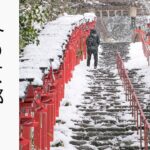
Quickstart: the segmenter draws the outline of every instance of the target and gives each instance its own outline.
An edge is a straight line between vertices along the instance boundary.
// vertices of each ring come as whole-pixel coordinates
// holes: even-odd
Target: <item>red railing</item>
[[[146,41],[146,35],[146,34],[143,30],[139,29],[138,29],[134,31],[134,35],[136,35],[133,37],[138,36],[140,37],[140,41],[142,42],[143,50],[143,52],[146,58],[147,58],[148,64],[149,66],[150,64],[150,38],[149,36]]]
[[[86,39],[89,34],[90,30],[94,28],[96,22],[95,21],[89,22],[82,24],[78,27],[76,27],[70,36],[64,52],[63,56],[57,56],[63,60],[61,64],[57,70],[53,70],[51,66],[47,75],[44,73],[47,68],[42,67],[40,68],[43,73],[43,86],[36,86],[32,85],[33,79],[20,79],[23,80],[28,80],[30,83],[26,90],[26,94],[24,98],[20,98],[20,123],[19,121],[20,127],[20,150],[29,150],[33,149],[38,150],[50,150],[50,142],[53,141],[54,131],[54,126],[56,122],[56,117],[59,116],[59,110],[60,102],[64,96],[64,88],[66,83],[70,80],[72,76],[72,72],[77,64],[86,57]],[[54,61],[50,58],[50,64]]]
[[[127,70],[126,70],[122,59],[119,53],[117,51],[116,57],[116,61],[118,72],[123,83],[124,88],[126,93],[126,98],[130,103],[130,104],[132,111],[132,115],[136,121],[137,133],[141,132],[140,133],[140,146],[142,150],[142,141],[144,141],[144,149],[147,150],[148,150],[148,144],[150,139],[149,135],[150,129],[150,125],[145,115],[141,106],[137,97],[133,86],[128,75]],[[143,125],[144,127],[144,133],[143,130]]]
[[[148,43],[145,41],[143,36],[141,36],[141,39],[143,48],[143,52],[146,58],[147,58],[148,64],[149,66],[150,64],[150,43]]]

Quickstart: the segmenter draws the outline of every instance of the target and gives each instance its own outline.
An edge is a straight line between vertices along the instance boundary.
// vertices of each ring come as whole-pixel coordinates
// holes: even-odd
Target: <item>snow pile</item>
[[[81,24],[88,22],[86,21],[92,22],[95,18],[95,14],[91,13],[86,13],[83,15],[66,15],[46,24],[44,28],[41,32],[38,38],[40,42],[38,46],[35,44],[31,44],[27,46],[24,50],[23,57],[20,58],[20,69],[19,67],[20,73],[20,79],[24,79],[25,80],[29,78],[34,78],[33,85],[42,85],[42,78],[43,74],[39,68],[42,67],[47,67],[47,71],[49,70],[50,64],[49,59],[52,58],[54,59],[53,66],[54,69],[57,69],[59,67],[60,63],[58,55],[63,55],[63,50],[65,50],[66,45],[68,41],[68,35],[71,35],[72,31],[76,28],[75,27],[82,25]],[[22,82],[20,82],[20,87],[19,96],[22,97],[25,95],[25,92],[27,85],[30,84],[26,81]]]
[[[125,65],[128,69],[139,68],[147,67],[147,62],[146,57],[145,57],[143,52],[142,43],[140,42],[136,43],[131,43],[129,49],[129,55],[130,59],[129,62],[128,61]]]
[[[57,123],[55,127],[54,138],[54,142],[50,145],[56,145],[56,143],[62,141],[62,146],[56,147],[51,147],[51,150],[74,150],[75,148],[73,145],[69,144],[69,141],[71,141],[72,132],[70,128],[69,130],[70,127],[74,127],[74,124],[72,120],[77,120],[79,121],[83,119],[79,116],[83,116],[79,112],[77,107],[76,106],[76,105],[80,105],[82,100],[83,100],[83,96],[82,95],[84,92],[89,90],[88,87],[88,82],[89,82],[86,77],[87,71],[86,67],[86,63],[87,62],[83,61],[79,64],[81,65],[76,66],[74,71],[73,73],[73,77],[71,81],[71,82],[68,83],[65,88],[65,97],[61,103],[59,119],[66,123],[65,124],[61,124]],[[70,103],[70,106],[64,106],[64,104],[66,101]]]
[[[138,69],[142,69],[138,71],[139,75],[144,75],[144,79],[143,79],[146,84],[147,88],[150,87],[150,66],[148,66],[147,58],[145,57],[143,52],[142,43],[140,42],[136,43],[132,43],[130,44],[129,53],[130,60],[126,63],[125,64],[125,68],[130,69],[136,68]]]

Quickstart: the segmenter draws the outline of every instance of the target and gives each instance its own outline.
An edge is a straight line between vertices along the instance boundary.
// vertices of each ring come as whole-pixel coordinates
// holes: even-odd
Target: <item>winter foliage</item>
[[[31,43],[35,43],[35,41],[38,46],[39,42],[39,41],[37,37],[44,24],[49,21],[56,19],[59,15],[61,15],[65,12],[72,13],[71,10],[68,5],[69,5],[69,0],[33,0],[35,1],[29,0],[20,0],[19,20],[20,32],[20,38],[19,36],[20,44],[20,49],[24,48],[27,45]]]

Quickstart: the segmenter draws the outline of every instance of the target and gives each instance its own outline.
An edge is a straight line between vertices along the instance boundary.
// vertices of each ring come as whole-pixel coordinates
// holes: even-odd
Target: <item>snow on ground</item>
[[[80,64],[76,66],[74,71],[73,72],[73,76],[70,82],[66,85],[65,86],[65,94],[64,98],[61,103],[61,105],[59,111],[59,116],[58,120],[65,122],[65,124],[61,124],[57,123],[55,127],[54,138],[54,142],[50,145],[55,145],[61,141],[65,144],[64,145],[59,147],[51,147],[51,150],[76,150],[76,149],[73,145],[69,144],[69,141],[71,141],[71,137],[72,133],[71,129],[68,128],[73,127],[74,127],[74,124],[72,120],[82,120],[81,116],[83,115],[77,110],[77,109],[76,105],[80,105],[83,98],[82,93],[83,95],[85,91],[90,91],[88,87],[88,85],[89,79],[87,78],[86,77],[87,74],[91,74],[87,71],[90,69],[92,69],[94,68],[94,64],[93,55],[91,59],[91,63],[90,67],[87,67],[86,64],[86,60],[83,60]],[[100,46],[99,48],[99,52],[103,51],[102,50]],[[66,103],[69,103],[69,106],[65,106]]]
[[[77,27],[84,23],[93,21],[95,18],[95,14],[91,13],[86,13],[83,15],[67,15],[60,17],[54,21],[47,23],[44,28],[41,32],[38,38],[40,42],[39,45],[33,44],[31,44],[25,47],[23,55],[20,59],[20,64],[19,68],[20,74],[19,72],[20,79],[25,79],[32,78],[34,79],[33,84],[34,85],[42,85],[42,77],[43,75],[40,69],[40,67],[47,67],[47,71],[49,70],[50,64],[49,59],[52,58],[54,59],[53,65],[53,69],[57,69],[60,65],[60,61],[58,55],[63,55],[63,50],[65,50],[66,45],[68,41],[68,35],[72,35],[71,34],[75,27]],[[20,82],[19,95],[19,97],[24,97],[26,88],[29,83],[26,81],[24,82]]]
[[[80,120],[81,118],[80,119],[81,114],[77,111],[76,105],[77,105],[81,104],[82,98],[83,100],[82,94],[89,89],[87,87],[88,81],[86,77],[85,77],[87,73],[86,61],[85,60],[81,62],[80,65],[76,66],[74,72],[73,71],[73,76],[71,82],[68,83],[65,88],[65,96],[61,103],[59,119],[65,122],[65,124],[56,124],[55,129],[54,135],[54,139],[55,143],[51,143],[54,144],[58,141],[63,140],[64,145],[63,147],[53,148],[52,146],[51,150],[73,150],[75,149],[71,144],[70,146],[69,142],[71,139],[71,135],[72,133],[69,127],[73,127],[74,125],[72,121],[70,120]],[[63,105],[67,102],[71,103],[70,104],[70,106],[65,106]]]
[[[146,88],[150,88],[150,66],[148,66],[148,63],[146,57],[145,57],[143,52],[142,43],[140,42],[136,43],[131,43],[129,49],[129,55],[130,59],[129,61],[125,63],[125,68],[130,69],[136,68],[139,69],[139,68],[142,69],[138,71],[139,75],[145,75],[143,79],[143,80],[146,84]]]
[[[76,106],[77,105],[83,105],[80,103],[84,100],[83,99],[82,93],[83,95],[86,90],[86,92],[90,91],[88,83],[92,81],[88,78],[85,76],[88,75],[92,74],[92,72],[87,71],[93,69],[93,64],[94,62],[92,57],[91,61],[91,65],[90,68],[86,66],[86,60],[82,61],[79,65],[75,67],[71,81],[66,85],[65,86],[65,96],[61,103],[61,105],[59,111],[60,112],[59,117],[56,119],[59,120],[64,123],[57,123],[55,126],[54,139],[52,143],[51,144],[51,150],[77,150],[74,146],[69,143],[72,139],[71,137],[72,135],[71,127],[77,127],[73,124],[75,123],[71,120],[75,120],[82,121],[83,117],[82,113],[80,112]],[[139,146],[139,142],[137,142],[139,138],[139,135],[137,135],[135,130],[135,133],[125,138],[119,137],[118,138],[120,139],[114,139],[113,143],[115,144],[119,140],[126,142],[134,141],[134,145]],[[120,97],[121,98],[117,100],[120,102],[121,101],[122,106],[128,106],[130,105],[128,101],[126,101],[126,100],[123,87],[118,87],[117,91],[118,90],[122,91],[116,95]],[[134,119],[129,111],[127,111],[123,113],[122,112],[118,112],[118,117],[124,120],[124,124],[126,124],[128,120],[134,120]],[[108,120],[114,120],[118,121],[112,116],[106,116],[104,117]],[[100,124],[96,124],[95,127],[99,127],[108,128],[102,123]],[[103,57],[100,54],[102,50],[100,46],[99,48],[99,57]],[[62,146],[54,147],[53,146],[53,145],[57,145],[58,143],[62,143]],[[118,74],[116,69],[114,69],[113,73]],[[105,91],[101,91],[102,95],[107,93]],[[69,106],[65,106],[66,103],[69,103]],[[93,149],[97,150],[98,149],[93,146]],[[122,83],[121,80],[117,82],[121,83],[120,84]],[[111,150],[111,148],[109,148],[105,150]],[[107,105],[106,101],[103,102]],[[116,127],[115,123],[113,127]],[[102,102],[103,100],[101,100],[101,104]],[[91,146],[92,148],[92,145],[88,145]]]

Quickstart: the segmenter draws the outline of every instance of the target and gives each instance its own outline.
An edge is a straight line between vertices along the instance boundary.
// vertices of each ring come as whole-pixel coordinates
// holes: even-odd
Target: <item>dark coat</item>
[[[87,48],[87,52],[91,52],[89,51],[93,52],[97,52],[98,51],[98,47],[100,43],[100,40],[98,34],[97,35],[96,30],[91,30],[90,34],[87,39],[86,42]]]

